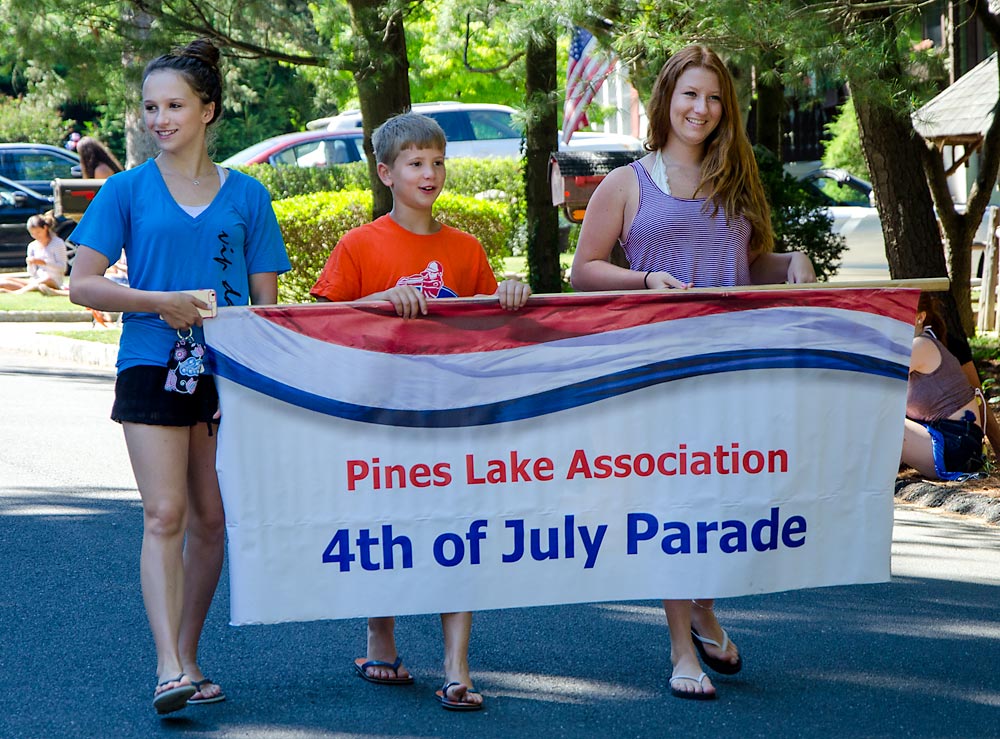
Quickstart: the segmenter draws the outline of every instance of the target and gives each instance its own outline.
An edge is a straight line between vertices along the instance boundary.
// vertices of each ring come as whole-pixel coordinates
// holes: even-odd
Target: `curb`
[[[34,322],[57,323],[84,322],[93,322],[93,316],[88,310],[80,311],[0,311],[0,322],[13,322],[17,323]],[[108,322],[116,322],[121,314],[105,312],[104,316]]]
[[[48,335],[42,332],[68,329],[73,330],[85,328],[78,319],[68,322],[55,322],[43,323],[37,320],[30,319],[25,321],[16,321],[0,322],[0,348],[25,353],[107,369],[114,370],[118,352],[118,345],[69,338],[64,336]],[[90,323],[90,313],[84,314],[87,319],[86,323]]]
[[[19,323],[28,322],[92,322],[93,318],[89,311],[0,311],[0,322],[15,322]]]
[[[977,519],[991,525],[1000,525],[1000,498],[992,497],[964,491],[960,488],[951,487],[926,481],[911,482],[907,481],[897,481],[894,496],[897,502],[909,503],[929,508],[939,509]]]

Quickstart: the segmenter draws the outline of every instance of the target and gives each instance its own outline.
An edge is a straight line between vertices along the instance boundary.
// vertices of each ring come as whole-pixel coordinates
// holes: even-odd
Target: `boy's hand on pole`
[[[404,285],[391,288],[383,293],[381,297],[392,303],[398,316],[405,318],[415,318],[428,313],[427,300],[422,291],[408,285]]]
[[[531,294],[531,288],[527,284],[515,279],[508,279],[499,283],[496,295],[498,296],[501,307],[507,310],[517,310],[525,305]]]

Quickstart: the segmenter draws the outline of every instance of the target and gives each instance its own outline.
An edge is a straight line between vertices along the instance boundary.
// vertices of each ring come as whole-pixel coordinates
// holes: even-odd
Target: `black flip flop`
[[[708,644],[725,651],[729,643],[728,635],[723,628],[723,643],[721,644],[709,638],[701,636],[693,626],[691,628],[692,640],[702,659],[712,670],[724,675],[733,675],[739,673],[743,666],[741,656],[738,656],[737,662],[733,663],[726,660],[720,659],[708,654],[703,644]]]
[[[365,661],[365,658],[359,658],[354,661],[354,667],[359,676],[371,683],[387,685],[408,685],[413,683],[414,679],[412,675],[404,677],[398,676],[398,670],[402,663],[402,658],[398,655],[397,658],[393,663],[377,660],[371,660]],[[369,667],[382,667],[391,669],[396,676],[391,678],[385,678],[373,677],[366,672]]]
[[[187,685],[183,685],[155,694],[152,704],[157,713],[162,715],[174,712],[183,708],[187,705],[187,700],[197,692],[196,688],[189,682]],[[163,681],[157,684],[157,688],[175,682],[180,682],[186,675],[181,672],[177,677]]]
[[[444,709],[454,711],[475,711],[482,710],[484,706],[484,702],[476,703],[470,703],[462,701],[452,701],[447,697],[448,691],[452,686],[461,685],[462,683],[456,681],[452,681],[443,685],[442,689],[435,692],[436,698]],[[478,694],[478,691],[471,689],[467,689],[466,693],[474,693]]]

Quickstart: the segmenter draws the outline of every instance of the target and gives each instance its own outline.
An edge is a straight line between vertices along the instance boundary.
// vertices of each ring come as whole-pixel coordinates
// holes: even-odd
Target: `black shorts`
[[[130,367],[118,374],[115,385],[115,399],[111,415],[112,420],[122,423],[127,422],[161,426],[193,426],[203,422],[211,422],[219,407],[219,401],[214,379],[211,375],[200,375],[194,395],[164,390],[168,368],[160,366],[143,366]]]

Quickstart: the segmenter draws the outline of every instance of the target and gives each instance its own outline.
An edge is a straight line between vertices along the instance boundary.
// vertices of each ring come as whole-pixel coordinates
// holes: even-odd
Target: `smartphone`
[[[195,297],[210,306],[206,309],[199,308],[199,312],[203,318],[211,318],[217,316],[217,304],[216,291],[213,289],[202,289],[198,290],[185,290],[184,292]]]

